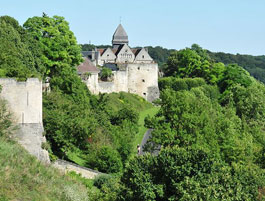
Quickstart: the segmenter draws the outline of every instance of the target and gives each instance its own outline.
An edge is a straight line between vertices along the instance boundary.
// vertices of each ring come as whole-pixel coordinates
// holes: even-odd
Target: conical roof
[[[128,36],[126,32],[121,24],[119,24],[115,32],[114,33],[112,43],[114,45],[128,44],[129,40],[128,42]]]

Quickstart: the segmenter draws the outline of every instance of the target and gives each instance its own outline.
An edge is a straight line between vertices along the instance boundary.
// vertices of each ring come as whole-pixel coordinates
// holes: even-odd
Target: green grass
[[[16,143],[0,138],[0,200],[28,200],[35,201],[42,200],[40,201],[73,200],[88,200],[88,193],[85,185],[80,182],[73,179],[66,175],[64,175],[56,169],[48,165],[45,165],[41,163],[34,157],[28,154],[21,146]]]
[[[80,150],[76,150],[74,151],[68,151],[67,153],[67,157],[72,161],[77,164],[81,166],[86,166],[86,162],[85,158],[84,160],[85,156],[84,157]]]
[[[118,93],[115,93],[107,94],[108,100],[108,104],[111,108],[114,111],[118,111],[124,103],[125,104],[129,105],[131,109],[132,108],[139,112],[139,119],[138,123],[139,127],[139,131],[135,137],[133,144],[133,153],[137,153],[137,144],[140,144],[144,135],[147,130],[148,129],[144,127],[144,120],[148,115],[153,116],[158,112],[159,108],[154,106],[138,95],[122,92]]]
[[[128,93],[124,92],[119,92],[121,93],[116,93],[106,94],[107,100],[108,98],[107,104],[111,109],[112,110],[115,112],[119,111],[122,107],[123,105],[127,105],[131,107],[130,108],[134,109],[139,112],[140,112],[143,110],[150,109],[148,108],[153,108],[153,105],[145,100],[145,99],[135,94]]]
[[[144,135],[147,130],[148,129],[144,127],[144,120],[148,115],[152,117],[158,112],[159,108],[160,107],[156,107],[152,106],[154,107],[147,109],[140,112],[138,124],[139,125],[139,129],[138,133],[135,137],[135,139],[133,145],[133,153],[137,153],[137,148],[136,150],[137,144],[141,144],[142,139]]]

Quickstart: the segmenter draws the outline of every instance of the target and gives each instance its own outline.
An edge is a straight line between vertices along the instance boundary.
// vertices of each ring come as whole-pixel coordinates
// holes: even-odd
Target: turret
[[[128,40],[128,36],[126,32],[121,24],[120,23],[116,30],[113,36],[112,43],[112,45],[114,49],[118,49],[120,45],[127,44],[127,46],[129,42]]]

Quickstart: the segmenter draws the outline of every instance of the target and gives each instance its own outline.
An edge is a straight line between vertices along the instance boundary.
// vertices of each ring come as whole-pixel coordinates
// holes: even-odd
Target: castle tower
[[[126,32],[121,24],[119,24],[115,32],[114,33],[112,41],[112,45],[114,49],[118,49],[120,45],[127,44],[127,46],[129,42],[128,40],[128,36]]]

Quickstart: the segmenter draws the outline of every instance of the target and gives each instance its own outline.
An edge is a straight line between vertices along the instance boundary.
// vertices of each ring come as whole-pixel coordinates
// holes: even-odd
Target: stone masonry
[[[43,135],[44,131],[42,121],[42,82],[35,78],[30,78],[25,82],[18,82],[14,79],[8,78],[0,78],[0,85],[2,86],[2,90],[0,94],[0,97],[6,100],[9,108],[13,114],[15,123],[16,123],[18,128],[14,134],[19,143],[31,154],[35,156],[40,160],[46,163],[50,163],[49,156],[47,151],[41,148],[42,144],[47,141]]]

